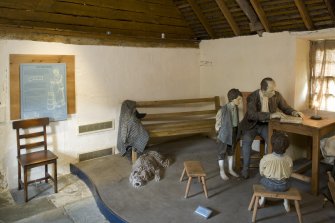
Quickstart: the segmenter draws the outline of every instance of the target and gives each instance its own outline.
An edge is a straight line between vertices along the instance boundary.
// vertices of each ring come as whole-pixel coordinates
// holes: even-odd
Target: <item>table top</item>
[[[311,119],[311,116],[314,115],[314,111],[312,110],[306,110],[301,112],[304,114],[304,118],[302,123],[301,124],[289,123],[281,123],[280,122],[279,119],[273,119],[269,121],[273,124],[279,123],[282,125],[288,125],[297,126],[301,125],[313,128],[319,129],[335,123],[335,112],[321,111],[318,112],[318,115],[323,119],[319,120],[315,120]]]

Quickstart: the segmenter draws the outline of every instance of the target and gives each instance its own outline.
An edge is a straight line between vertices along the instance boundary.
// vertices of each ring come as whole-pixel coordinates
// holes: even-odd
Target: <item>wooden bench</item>
[[[180,182],[184,180],[183,179],[186,171],[187,177],[188,175],[188,180],[184,197],[187,198],[189,191],[191,182],[193,177],[195,177],[199,179],[199,182],[201,182],[203,187],[203,188],[206,198],[208,198],[206,183],[205,179],[206,175],[203,169],[202,165],[200,161],[184,161],[184,167],[180,180]]]
[[[250,211],[251,211],[253,206],[253,211],[252,222],[256,222],[256,215],[260,197],[271,198],[294,200],[295,206],[299,221],[299,223],[302,223],[302,217],[301,215],[299,201],[302,199],[299,191],[295,188],[290,188],[288,191],[284,192],[277,192],[265,190],[267,189],[261,185],[253,185],[253,190],[254,192],[250,203],[248,209]]]
[[[149,134],[149,145],[152,145],[159,141],[158,139],[174,139],[183,136],[187,136],[197,134],[205,134],[209,136],[215,136],[215,117],[217,112],[220,108],[220,98],[216,96],[214,97],[206,98],[186,99],[168,100],[146,101],[142,101],[136,102],[136,108],[141,113],[146,113],[145,117],[141,119],[142,124]],[[132,161],[136,160],[137,156],[133,150],[132,157]]]

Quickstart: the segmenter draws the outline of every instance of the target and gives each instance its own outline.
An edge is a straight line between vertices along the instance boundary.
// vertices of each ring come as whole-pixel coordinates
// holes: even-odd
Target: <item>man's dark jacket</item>
[[[269,98],[268,102],[269,106],[269,112],[261,112],[262,107],[259,92],[261,90],[257,90],[253,92],[247,97],[247,111],[243,119],[240,124],[240,129],[241,127],[242,132],[252,129],[257,123],[267,123],[270,119],[270,114],[276,112],[280,110],[284,113],[288,115],[292,115],[292,112],[296,110],[290,107],[282,96],[279,92],[275,91],[275,95],[270,98]]]

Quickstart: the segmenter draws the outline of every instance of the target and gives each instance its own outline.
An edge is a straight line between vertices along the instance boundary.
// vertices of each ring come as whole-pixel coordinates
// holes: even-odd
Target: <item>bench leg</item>
[[[186,168],[184,168],[180,179],[180,183],[183,179],[184,175],[186,171]]]
[[[203,177],[201,177],[201,181],[202,181],[203,188],[206,198],[208,198],[207,188],[206,185],[205,178]]]
[[[185,196],[183,197],[187,198],[190,187],[191,182],[192,178],[193,177],[189,177],[187,184],[186,191],[185,192]]]
[[[300,201],[296,200],[294,201],[297,214],[298,215],[299,223],[302,223],[302,218],[300,208],[299,202]]]
[[[256,217],[258,205],[259,200],[259,196],[256,196],[254,204],[253,216],[252,217],[252,222],[256,222]]]
[[[251,211],[252,209],[252,205],[254,204],[255,198],[256,197],[254,193],[253,195],[249,205],[248,210]]]

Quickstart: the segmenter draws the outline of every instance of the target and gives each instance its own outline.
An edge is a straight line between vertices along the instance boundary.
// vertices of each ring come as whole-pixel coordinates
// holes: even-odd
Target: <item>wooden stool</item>
[[[252,219],[252,222],[256,222],[256,216],[259,200],[260,197],[271,198],[294,200],[295,206],[299,221],[299,223],[302,223],[302,218],[300,210],[299,201],[302,199],[299,191],[295,188],[290,188],[288,191],[284,192],[275,192],[266,190],[266,188],[261,185],[253,185],[253,188],[254,192],[251,201],[249,205],[248,210],[251,211],[253,205],[254,207]]]
[[[206,186],[205,177],[206,175],[204,171],[200,161],[185,161],[184,164],[184,168],[180,179],[180,183],[182,181],[185,173],[186,172],[188,179],[187,185],[184,198],[187,198],[190,187],[191,182],[193,177],[198,177],[200,183],[201,181],[206,198],[208,198],[207,190]]]

